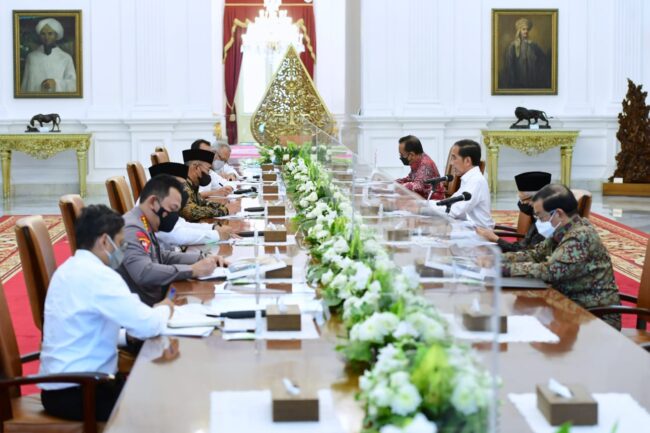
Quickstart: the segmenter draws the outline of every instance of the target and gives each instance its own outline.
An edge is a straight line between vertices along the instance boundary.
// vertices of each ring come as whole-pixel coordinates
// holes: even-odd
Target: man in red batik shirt
[[[428,155],[424,153],[420,140],[416,136],[409,135],[399,139],[399,152],[401,162],[405,165],[410,165],[411,171],[406,177],[396,180],[396,182],[402,184],[408,189],[426,198],[432,190],[432,186],[424,181],[441,176],[434,162]],[[435,187],[431,199],[436,200],[440,200],[445,198],[445,188],[442,183],[438,183]]]

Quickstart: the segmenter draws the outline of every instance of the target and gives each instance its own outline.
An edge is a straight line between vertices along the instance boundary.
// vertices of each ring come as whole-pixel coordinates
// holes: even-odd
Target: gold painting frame
[[[492,9],[492,66],[491,71],[492,95],[558,95],[558,9]]]
[[[14,98],[83,98],[82,43],[82,10],[13,10],[14,60]],[[43,37],[35,31],[40,21],[49,18],[57,21],[52,27],[60,26],[63,35],[59,36],[55,43],[46,49]]]

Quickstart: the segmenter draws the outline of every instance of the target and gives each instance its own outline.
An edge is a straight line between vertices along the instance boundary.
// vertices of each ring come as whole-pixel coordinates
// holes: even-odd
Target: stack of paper
[[[208,276],[197,278],[201,280],[214,279],[234,279],[246,276],[255,275],[258,271],[257,266],[259,263],[259,273],[261,275],[267,272],[283,268],[287,266],[285,262],[273,256],[264,256],[257,259],[252,258],[239,260],[229,265],[228,268],[216,268],[212,274]]]

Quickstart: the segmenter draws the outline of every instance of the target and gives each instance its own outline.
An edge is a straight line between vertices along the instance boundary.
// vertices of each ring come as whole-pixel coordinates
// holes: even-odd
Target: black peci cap
[[[518,191],[525,192],[533,192],[538,191],[547,185],[551,183],[551,174],[546,172],[533,171],[535,172],[526,172],[515,176],[515,180],[517,187]]]
[[[187,179],[189,167],[184,164],[172,162],[166,162],[160,164],[154,165],[149,168],[149,173],[152,178],[158,175],[162,174],[166,174]]]

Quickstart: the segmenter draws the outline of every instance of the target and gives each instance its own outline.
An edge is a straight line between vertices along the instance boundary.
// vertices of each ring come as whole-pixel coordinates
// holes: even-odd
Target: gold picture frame
[[[82,10],[15,10],[13,14],[14,48],[14,98],[83,98],[82,43]]]
[[[492,9],[492,95],[558,95],[558,9]]]

